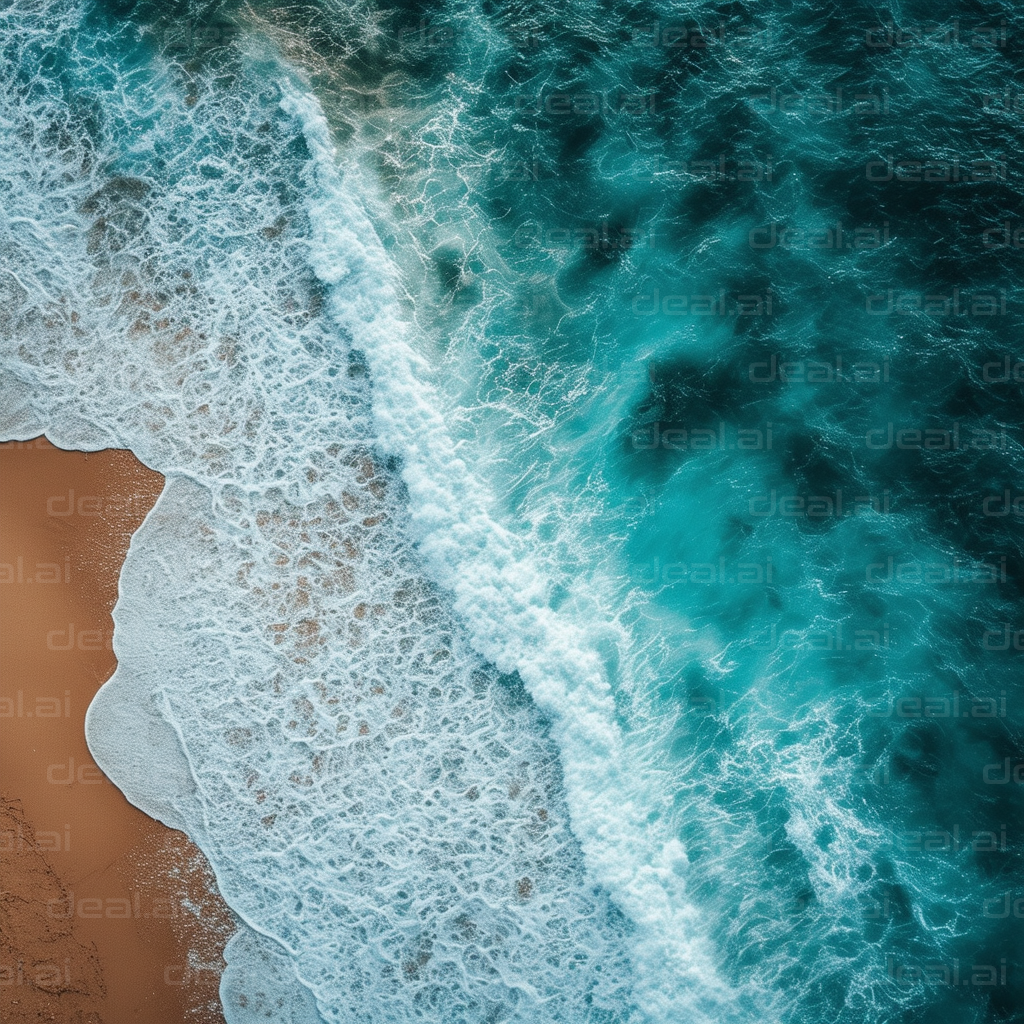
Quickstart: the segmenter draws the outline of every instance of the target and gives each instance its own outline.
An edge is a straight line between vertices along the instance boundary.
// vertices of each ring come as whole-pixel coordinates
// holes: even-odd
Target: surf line
[[[657,835],[644,823],[648,810],[661,802],[642,772],[630,770],[608,680],[597,653],[587,645],[582,628],[548,607],[544,578],[513,537],[488,513],[489,495],[458,455],[439,409],[441,402],[427,379],[430,368],[405,340],[405,325],[390,312],[396,307],[395,272],[367,214],[350,196],[369,189],[354,166],[340,172],[327,122],[316,98],[283,79],[280,83],[282,109],[297,121],[312,155],[302,174],[311,231],[309,258],[313,270],[328,289],[328,310],[367,359],[373,383],[373,417],[381,447],[400,458],[410,503],[410,527],[430,575],[454,595],[454,610],[466,626],[472,646],[502,672],[518,671],[534,699],[553,719],[552,732],[560,748],[571,820],[592,874],[639,928],[632,949],[635,977],[634,994],[649,1017],[659,1021],[723,1022],[736,1017],[735,997],[716,972],[709,944],[698,931],[698,913],[685,894],[686,853],[675,835]]]

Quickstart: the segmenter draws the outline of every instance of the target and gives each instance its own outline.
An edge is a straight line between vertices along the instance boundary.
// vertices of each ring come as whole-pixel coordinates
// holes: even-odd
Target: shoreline
[[[126,451],[67,452],[41,439],[0,444],[0,746],[0,856],[3,878],[0,906],[12,927],[0,944],[0,1016],[11,1023],[54,1019],[80,1024],[223,1024],[218,992],[225,943],[235,926],[202,853],[183,835],[134,808],[94,763],[85,741],[84,717],[92,697],[114,671],[112,608],[118,597],[118,578],[131,537],[163,489],[163,479]]]

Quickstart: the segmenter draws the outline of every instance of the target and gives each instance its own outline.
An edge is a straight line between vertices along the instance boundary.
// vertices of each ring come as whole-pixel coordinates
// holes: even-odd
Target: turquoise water
[[[47,435],[65,447],[126,446],[168,477],[167,490],[133,542],[115,615],[118,670],[89,711],[88,738],[97,759],[136,804],[196,838],[245,927],[231,943],[222,991],[227,1019],[974,1024],[1022,1020],[1022,541],[1020,205],[1021,32],[1012,7],[996,4],[811,7],[794,5],[363,3],[310,5],[7,4],[3,9],[2,313],[4,437]]]

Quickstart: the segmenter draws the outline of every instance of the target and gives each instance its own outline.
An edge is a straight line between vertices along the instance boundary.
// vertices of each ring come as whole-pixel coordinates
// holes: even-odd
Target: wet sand
[[[131,536],[160,493],[164,480],[125,451],[66,452],[40,440],[0,444],[0,1020],[8,1024],[49,1021],[70,1024],[202,1024],[223,1021],[218,995],[223,946],[234,927],[203,856],[182,833],[169,829],[132,806],[93,763],[84,738],[84,715],[93,695],[114,670],[111,611],[116,600],[118,575]]]

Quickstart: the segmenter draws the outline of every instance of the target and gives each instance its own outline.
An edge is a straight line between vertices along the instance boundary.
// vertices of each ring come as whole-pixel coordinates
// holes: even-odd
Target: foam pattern
[[[19,3],[3,9],[2,194],[2,358],[14,413],[7,436],[24,437],[39,429],[66,448],[129,447],[169,483],[132,543],[115,612],[118,669],[89,713],[88,738],[99,762],[139,806],[190,833],[209,858],[227,902],[251,927],[233,944],[223,990],[231,1021],[255,1019],[278,998],[302,1021],[313,1000],[323,1021],[628,1021],[642,1018],[633,993],[632,926],[588,867],[570,823],[566,784],[550,725],[504,654],[499,671],[476,650],[445,593],[428,577],[422,530],[410,526],[410,472],[437,467],[380,440],[375,393],[387,368],[365,346],[382,340],[385,293],[370,289],[341,310],[337,290],[349,267],[388,273],[371,229],[358,223],[324,269],[320,238],[332,199],[302,195],[326,164],[316,125],[274,54],[242,49],[215,67],[189,71],[153,54],[146,41],[71,3]],[[487,547],[461,529],[458,543]]]
[[[292,960],[273,941],[245,926],[229,939],[224,952],[226,967],[222,976],[220,994],[228,1024],[261,1024],[268,1021],[284,1024],[321,1024],[322,1020],[311,994],[296,977]]]

